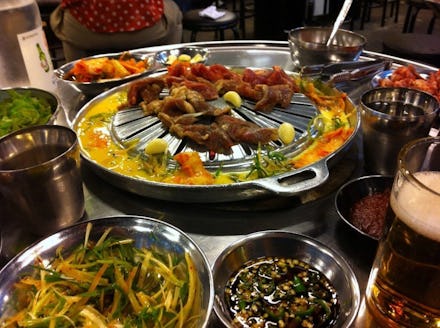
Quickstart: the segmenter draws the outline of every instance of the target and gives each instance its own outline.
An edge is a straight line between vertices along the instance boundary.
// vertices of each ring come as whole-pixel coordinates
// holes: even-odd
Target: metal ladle
[[[332,30],[328,40],[327,39],[326,46],[329,47],[332,43],[334,38],[338,30],[345,20],[346,17],[353,1],[354,0],[345,0],[341,9],[336,19]]]

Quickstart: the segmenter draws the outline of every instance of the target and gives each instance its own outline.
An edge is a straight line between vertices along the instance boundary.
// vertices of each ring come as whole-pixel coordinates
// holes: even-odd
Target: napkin
[[[207,17],[215,20],[224,16],[226,12],[222,11],[218,11],[215,5],[211,5],[206,8],[200,11],[199,14],[202,17]]]

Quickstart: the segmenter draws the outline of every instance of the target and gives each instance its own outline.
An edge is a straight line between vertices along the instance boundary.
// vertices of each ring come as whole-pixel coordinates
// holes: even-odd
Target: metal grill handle
[[[253,181],[253,185],[283,196],[292,196],[304,191],[311,189],[320,185],[328,179],[329,175],[328,165],[326,161],[319,161],[314,164],[305,168],[296,170],[280,175],[280,176],[257,180]],[[299,182],[298,179],[302,179]]]

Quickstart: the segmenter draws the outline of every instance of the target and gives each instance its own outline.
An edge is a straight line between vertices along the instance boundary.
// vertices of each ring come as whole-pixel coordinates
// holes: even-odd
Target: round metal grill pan
[[[351,145],[360,126],[360,113],[349,99],[347,103],[347,111],[355,113],[349,116],[350,124],[354,130],[353,135],[338,149],[324,158],[305,167],[278,175],[254,180],[230,184],[200,185],[180,185],[151,181],[118,173],[106,168],[88,157],[86,153],[82,151],[83,158],[87,164],[91,166],[92,170],[106,181],[120,188],[139,195],[165,200],[194,203],[222,203],[266,197],[270,195],[293,196],[321,185],[329,178],[329,162],[336,163],[344,152]],[[111,127],[112,138],[122,146],[132,141],[137,140],[138,150],[143,150],[149,140],[160,137],[168,142],[169,150],[173,154],[183,151],[198,151],[206,168],[215,171],[220,165],[223,171],[235,171],[246,170],[252,164],[256,149],[248,145],[234,145],[230,155],[216,154],[212,158],[207,150],[201,151],[198,147],[185,140],[181,140],[170,134],[156,116],[145,116],[140,107],[118,111],[112,120]],[[283,122],[288,122],[294,125],[296,132],[296,139],[292,144],[285,146],[278,142],[270,143],[274,149],[289,156],[295,156],[309,146],[313,141],[312,137],[317,131],[313,125],[309,127],[311,121],[318,114],[318,110],[311,103],[308,98],[301,94],[295,94],[292,98],[290,105],[287,109],[275,108],[271,113],[253,112],[253,102],[245,101],[240,109],[233,109],[233,115],[254,122],[263,127],[276,127]],[[89,110],[104,99],[118,92],[127,91],[129,87],[129,82],[106,92],[96,97],[82,107],[73,120],[72,127],[76,130],[79,123]],[[306,129],[311,129],[309,134]]]

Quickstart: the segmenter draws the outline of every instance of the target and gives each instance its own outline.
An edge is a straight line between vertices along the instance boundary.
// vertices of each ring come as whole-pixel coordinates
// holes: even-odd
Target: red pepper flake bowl
[[[337,192],[335,198],[335,207],[340,218],[350,227],[358,233],[374,240],[379,240],[384,232],[386,216],[389,204],[389,197],[393,182],[393,176],[375,175],[363,176],[348,182],[341,186]]]

